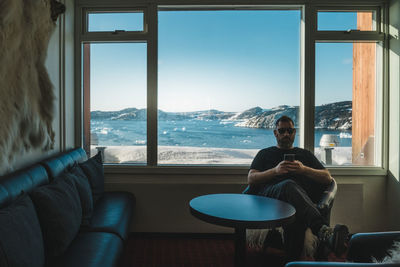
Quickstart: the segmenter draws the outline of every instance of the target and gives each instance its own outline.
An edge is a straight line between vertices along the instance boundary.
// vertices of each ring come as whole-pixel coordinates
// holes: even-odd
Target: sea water
[[[162,146],[177,146],[200,147],[226,148],[245,149],[259,149],[276,145],[276,141],[272,129],[265,129],[238,127],[234,125],[238,122],[236,121],[204,120],[199,120],[187,119],[189,120],[165,121],[158,121],[158,144]],[[98,145],[103,146],[141,146],[146,145],[147,141],[146,133],[147,131],[146,121],[102,120],[91,120],[91,132],[97,135],[98,139]],[[344,131],[321,129],[315,129],[315,147],[319,147],[319,143],[323,134],[332,134],[337,135],[339,142],[338,146],[343,147],[351,147],[351,131]],[[297,132],[294,145],[298,146],[299,137]]]

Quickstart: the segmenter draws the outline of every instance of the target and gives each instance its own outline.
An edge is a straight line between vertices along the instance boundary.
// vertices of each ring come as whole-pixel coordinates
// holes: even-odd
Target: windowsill
[[[240,175],[245,174],[246,176],[249,169],[249,166],[210,166],[192,165],[188,166],[176,165],[149,166],[135,165],[125,164],[121,165],[105,164],[105,173],[119,174],[153,174],[157,175],[158,174],[197,175]]]
[[[114,175],[119,174],[132,174],[155,175],[159,175],[163,174],[168,175],[210,175],[219,176],[234,175],[236,176],[247,175],[249,168],[248,166],[197,166],[193,165],[189,166],[176,165],[176,166],[167,165],[161,166],[146,166],[123,164],[125,165],[119,165],[105,164],[105,173]],[[387,175],[387,170],[380,167],[328,167],[328,169],[333,176],[378,176]]]

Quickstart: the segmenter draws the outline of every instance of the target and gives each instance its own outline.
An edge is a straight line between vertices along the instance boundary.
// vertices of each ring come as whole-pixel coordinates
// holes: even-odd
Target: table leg
[[[246,229],[244,228],[235,228],[235,259],[234,266],[237,267],[245,267],[246,265]]]

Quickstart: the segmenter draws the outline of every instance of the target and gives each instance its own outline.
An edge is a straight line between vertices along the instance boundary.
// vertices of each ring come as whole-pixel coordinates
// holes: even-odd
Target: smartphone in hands
[[[295,154],[284,154],[284,160],[287,161],[294,161],[295,159]]]

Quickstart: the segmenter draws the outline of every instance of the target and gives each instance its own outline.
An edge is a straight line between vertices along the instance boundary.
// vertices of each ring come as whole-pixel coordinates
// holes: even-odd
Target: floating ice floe
[[[341,139],[346,138],[352,138],[352,135],[350,133],[346,133],[342,132],[339,134],[339,136]]]
[[[107,135],[110,129],[111,128],[104,128],[100,130],[100,133],[103,134]]]

